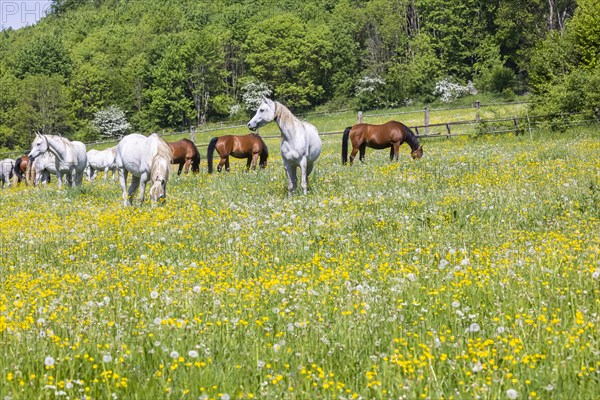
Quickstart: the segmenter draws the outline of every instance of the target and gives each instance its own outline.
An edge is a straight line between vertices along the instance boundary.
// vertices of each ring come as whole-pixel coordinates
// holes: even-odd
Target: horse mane
[[[69,147],[71,145],[71,141],[68,139],[59,135],[49,135],[49,134],[44,136],[54,139],[58,139],[67,147]]]
[[[161,138],[157,134],[153,134],[148,137],[156,142],[156,151],[152,158],[151,169],[151,177],[154,177],[157,173],[161,173],[164,179],[168,180],[169,171],[169,167],[173,154],[170,146]],[[159,162],[164,161],[166,162]]]
[[[274,100],[275,108],[275,120],[281,125],[285,125],[289,123],[300,123],[300,120],[296,117],[293,114],[287,107],[280,103]]]
[[[403,129],[406,137],[405,138],[406,143],[408,143],[412,150],[416,150],[421,146],[417,137],[408,126],[407,126],[403,124]]]

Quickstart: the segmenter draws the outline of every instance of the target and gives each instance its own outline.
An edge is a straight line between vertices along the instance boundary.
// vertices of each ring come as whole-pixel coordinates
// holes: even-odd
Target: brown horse
[[[195,173],[199,172],[200,154],[197,148],[193,142],[187,139],[182,139],[175,142],[167,142],[173,153],[172,164],[179,164],[178,175],[180,175],[185,165],[184,173],[188,174],[191,165],[192,172]]]
[[[24,156],[20,157],[15,160],[14,172],[17,178],[18,183],[25,179],[26,185],[34,185],[35,177],[35,170],[32,166],[28,156],[24,155]]]
[[[382,149],[390,147],[390,160],[398,160],[398,151],[401,144],[407,142],[412,149],[411,156],[415,159],[421,158],[423,154],[423,149],[418,140],[417,136],[405,125],[396,121],[390,121],[381,125],[364,124],[364,123],[354,125],[345,129],[342,140],[342,164],[346,164],[348,160],[348,138],[352,143],[352,151],[350,155],[350,164],[352,164],[357,152],[360,151],[360,161],[364,162],[366,147],[377,149]]]
[[[212,161],[215,148],[220,156],[220,161],[217,169],[220,173],[224,164],[226,171],[230,171],[229,156],[237,158],[247,158],[247,170],[251,167],[255,169],[259,157],[260,157],[259,164],[261,168],[265,168],[267,163],[268,153],[268,149],[262,138],[257,134],[252,133],[240,136],[232,135],[226,135],[219,137],[215,137],[209,142],[207,153],[208,172],[213,173],[213,166]]]

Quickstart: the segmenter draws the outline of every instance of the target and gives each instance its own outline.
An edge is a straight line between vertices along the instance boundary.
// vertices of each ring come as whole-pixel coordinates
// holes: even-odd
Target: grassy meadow
[[[390,164],[387,151],[367,150],[366,164],[340,165],[340,136],[324,136],[324,149],[312,176],[310,194],[289,197],[276,138],[268,141],[271,161],[265,171],[244,172],[242,160],[232,160],[231,173],[207,175],[205,159],[199,176],[170,177],[165,207],[122,207],[119,183],[98,179],[77,189],[57,190],[55,182],[44,188],[15,187],[0,192],[0,399],[317,399],[481,398],[498,399],[596,399],[600,390],[600,132],[596,128],[578,128],[557,135],[538,131],[522,136],[506,135],[423,140],[425,156],[414,162],[403,144],[399,162]]]

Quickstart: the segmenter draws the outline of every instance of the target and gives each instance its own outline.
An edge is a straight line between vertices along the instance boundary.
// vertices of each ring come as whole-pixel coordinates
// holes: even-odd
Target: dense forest
[[[318,107],[353,107],[363,109],[400,106],[414,102],[433,102],[444,93],[444,85],[512,98],[515,94],[532,93],[545,112],[597,111],[600,104],[600,0],[369,0],[54,0],[49,15],[33,26],[0,32],[0,148],[27,148],[33,132],[58,133],[85,141],[127,130],[147,132],[159,129],[179,129],[213,120],[242,119],[250,112],[253,95],[267,93],[297,111]],[[123,119],[113,131],[99,128],[101,115]]]

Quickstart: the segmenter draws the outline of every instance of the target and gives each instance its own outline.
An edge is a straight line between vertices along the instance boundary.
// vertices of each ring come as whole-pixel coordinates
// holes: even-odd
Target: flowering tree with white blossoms
[[[265,82],[259,82],[253,81],[246,84],[241,88],[242,92],[242,99],[245,105],[247,110],[254,112],[263,101],[263,97],[267,97],[271,95],[272,91]]]
[[[383,92],[386,83],[384,79],[376,75],[371,76],[366,75],[360,78],[356,84],[355,89],[359,107],[367,109],[382,106],[383,104]]]
[[[447,103],[451,102],[463,96],[468,95],[473,95],[477,94],[477,91],[470,80],[466,86],[464,86],[454,82],[449,78],[444,78],[436,83],[435,88],[433,93],[435,96],[439,97],[442,102]]]
[[[113,105],[106,108],[95,113],[92,123],[93,127],[103,136],[108,137],[119,137],[125,134],[131,127],[130,123],[127,120],[124,112],[118,107]]]

